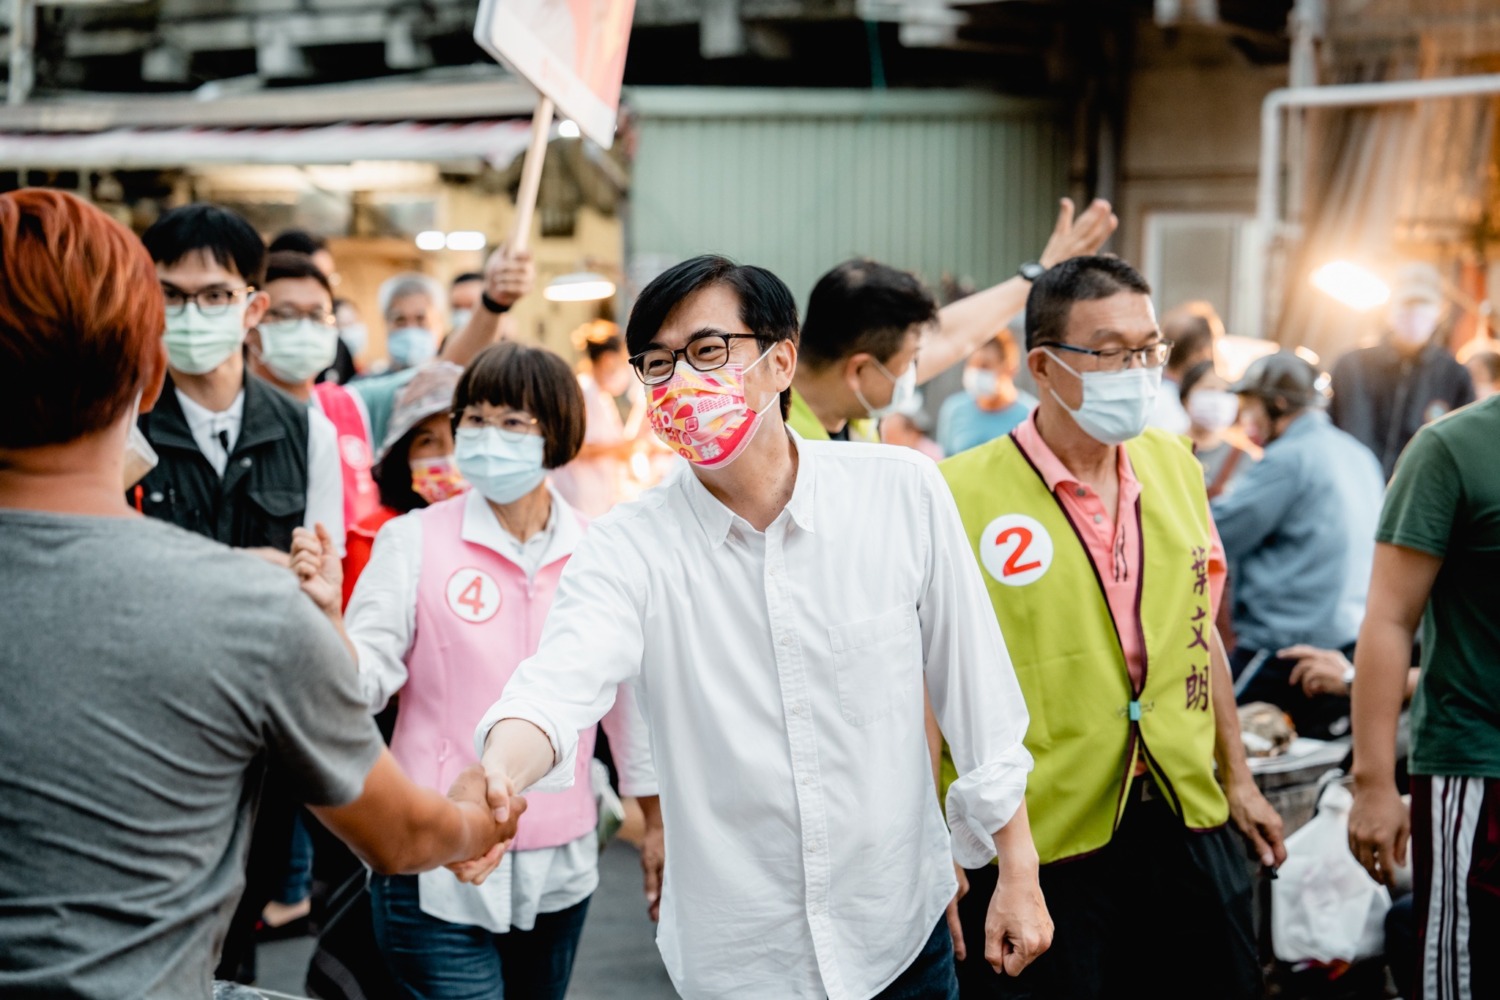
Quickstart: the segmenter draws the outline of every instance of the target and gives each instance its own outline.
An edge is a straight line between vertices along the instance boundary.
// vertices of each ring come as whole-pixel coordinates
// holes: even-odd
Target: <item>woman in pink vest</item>
[[[473,490],[394,519],[382,529],[347,610],[347,632],[372,711],[400,692],[400,705],[391,750],[409,777],[428,788],[445,789],[474,758],[472,732],[519,664],[534,652],[564,566],[583,536],[584,522],[548,484],[546,474],[576,456],[584,434],[583,399],[564,360],[545,350],[507,342],[487,349],[462,373],[452,406],[457,463]],[[389,967],[415,998],[563,999],[591,893],[597,888],[597,813],[589,773],[595,733],[581,733],[574,786],[566,792],[532,795],[514,843],[499,869],[480,886],[461,883],[446,869],[417,876],[372,876],[375,933]],[[627,695],[605,720],[626,795],[656,794],[643,728]]]

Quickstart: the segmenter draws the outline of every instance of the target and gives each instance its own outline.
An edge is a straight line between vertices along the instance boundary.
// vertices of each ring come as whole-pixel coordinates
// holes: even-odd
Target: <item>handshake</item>
[[[450,863],[446,866],[461,882],[481,885],[498,866],[514,840],[520,818],[528,808],[526,799],[515,792],[510,780],[497,775],[486,776],[483,766],[476,764],[468,767],[460,774],[449,789],[448,798],[461,809],[472,843],[476,837],[480,843],[488,846],[484,853],[464,861]]]

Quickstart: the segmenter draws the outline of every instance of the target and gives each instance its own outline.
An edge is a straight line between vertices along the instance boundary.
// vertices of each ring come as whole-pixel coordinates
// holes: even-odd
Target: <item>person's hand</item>
[[[1310,697],[1320,695],[1349,695],[1349,686],[1344,680],[1351,665],[1349,661],[1340,651],[1323,649],[1307,645],[1298,645],[1277,651],[1278,658],[1297,661],[1289,677],[1289,685],[1294,686],[1300,685],[1304,693]]]
[[[952,941],[956,961],[966,960],[966,952],[958,906],[959,902],[968,894],[970,887],[965,870],[959,865],[955,864],[955,872],[958,884],[958,890],[948,905],[946,917]]]
[[[320,521],[314,532],[302,527],[294,529],[289,567],[296,573],[303,590],[319,609],[330,615],[338,615],[342,606],[342,568],[333,539]]]
[[[987,914],[985,932],[985,960],[999,973],[1015,977],[1050,947],[1053,936],[1053,924],[1039,885],[1036,867],[1032,866],[1008,872],[1003,865]]]
[[[1374,880],[1394,888],[1396,869],[1406,867],[1408,856],[1407,851],[1410,835],[1410,811],[1401,798],[1393,782],[1387,779],[1373,784],[1363,784],[1356,779],[1353,789],[1353,801],[1348,824],[1348,839],[1351,852]]]
[[[644,890],[650,918],[653,922],[658,922],[660,915],[660,905],[664,866],[664,831],[660,823],[648,823],[640,847],[641,863],[644,881]]]
[[[529,250],[514,252],[507,247],[502,246],[492,253],[485,266],[485,293],[492,299],[504,306],[509,307],[531,292],[535,283],[536,269],[533,257]]]
[[[527,805],[525,799],[518,796],[508,803],[507,816],[504,820],[497,819],[488,801],[488,780],[483,768],[472,764],[461,772],[450,787],[448,797],[486,829],[485,840],[490,844],[485,853],[477,857],[445,866],[461,881],[477,885],[482,883],[498,866],[514,839],[519,820]]]
[[[1286,859],[1282,819],[1266,799],[1247,772],[1245,776],[1228,784],[1225,789],[1231,819],[1253,848],[1262,865],[1268,868],[1278,868]]]
[[[1082,214],[1075,217],[1075,206],[1071,199],[1064,197],[1061,202],[1055,227],[1038,261],[1047,269],[1073,257],[1096,254],[1118,226],[1118,220],[1107,200],[1095,199]]]

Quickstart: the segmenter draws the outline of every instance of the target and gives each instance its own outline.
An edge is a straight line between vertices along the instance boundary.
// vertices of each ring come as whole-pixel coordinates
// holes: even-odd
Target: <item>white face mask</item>
[[[456,333],[464,330],[474,315],[474,311],[470,309],[454,309],[452,312],[452,331]]]
[[[139,427],[139,405],[143,394],[138,393],[131,411],[127,441],[125,450],[124,479],[124,489],[128,490],[141,481],[159,462],[159,457]]]
[[[188,302],[178,315],[167,315],[165,337],[171,367],[181,372],[194,375],[207,374],[223,364],[242,344],[246,334],[244,319],[247,303],[243,302],[230,305],[222,312],[212,315],[203,315],[196,302]]]
[[[368,342],[368,329],[364,323],[356,322],[344,325],[339,330],[339,336],[352,356],[357,356],[364,350]]]
[[[915,358],[900,377],[894,376],[879,361],[872,358],[871,360],[883,375],[893,382],[893,392],[890,402],[882,407],[872,407],[859,389],[857,383],[854,387],[855,394],[859,401],[865,408],[870,419],[879,420],[894,413],[908,412],[915,398],[917,387]]]
[[[543,466],[545,441],[541,436],[503,431],[494,427],[475,428],[461,427],[455,436],[455,461],[463,477],[490,502],[503,505],[509,504],[528,494],[542,483],[547,471]]]
[[[1398,342],[1413,346],[1425,345],[1432,337],[1442,316],[1442,307],[1439,303],[1423,302],[1415,302],[1410,304],[1400,305],[1392,309],[1389,315],[1389,324]]]
[[[963,370],[962,381],[964,390],[973,398],[977,400],[991,399],[998,393],[999,376],[993,370],[970,367]]]
[[[260,324],[259,329],[261,346],[260,357],[266,368],[280,380],[287,383],[300,383],[312,378],[332,364],[337,354],[337,328],[305,318],[295,320]]]
[[[1146,427],[1161,385],[1162,368],[1132,367],[1117,371],[1100,371],[1078,372],[1050,350],[1046,350],[1047,355],[1081,380],[1084,397],[1079,408],[1073,409],[1052,389],[1051,394],[1071,415],[1080,428],[1096,440],[1107,445],[1118,445],[1139,435]]]
[[[1215,432],[1224,430],[1234,424],[1238,417],[1239,409],[1238,397],[1224,390],[1208,389],[1200,389],[1191,393],[1188,399],[1186,409],[1193,423],[1201,429]]]

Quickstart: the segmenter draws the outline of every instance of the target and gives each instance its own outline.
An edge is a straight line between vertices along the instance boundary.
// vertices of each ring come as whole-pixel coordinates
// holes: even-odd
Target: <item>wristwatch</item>
[[[481,303],[485,310],[493,314],[499,315],[509,311],[510,306],[503,304],[489,296],[487,292],[481,293]]]
[[[1343,676],[1343,682],[1346,688],[1352,688],[1356,673],[1354,665],[1350,664],[1345,668]]]
[[[1040,276],[1046,272],[1047,268],[1039,262],[1035,261],[1030,261],[1020,265],[1017,272],[1019,276],[1031,282],[1035,282]]]

